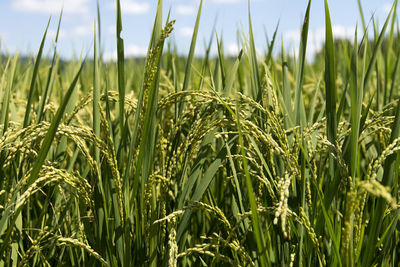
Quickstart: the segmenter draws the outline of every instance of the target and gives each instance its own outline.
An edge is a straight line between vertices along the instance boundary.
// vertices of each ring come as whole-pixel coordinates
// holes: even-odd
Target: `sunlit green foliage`
[[[396,266],[400,260],[399,198],[400,136],[399,74],[400,56],[396,18],[397,0],[381,29],[372,22],[366,25],[359,0],[363,29],[355,32],[354,41],[334,39],[328,4],[325,0],[326,43],[313,61],[306,57],[311,0],[306,8],[299,53],[294,55],[276,47],[275,35],[262,56],[255,48],[250,13],[248,34],[239,35],[241,50],[234,58],[223,55],[223,41],[212,37],[205,47],[206,55],[201,58],[195,56],[202,5],[200,0],[190,50],[187,57],[178,56],[168,39],[175,21],[162,15],[162,1],[159,0],[146,59],[125,59],[124,51],[121,10],[117,0],[117,62],[104,61],[100,48],[100,11],[95,28],[93,56],[65,62],[60,60],[56,50],[51,58],[42,57],[47,28],[36,57],[26,62],[18,54],[0,59],[0,266],[304,266]],[[213,58],[209,53],[212,43],[217,41],[218,55]],[[367,35],[372,26],[375,36]]]

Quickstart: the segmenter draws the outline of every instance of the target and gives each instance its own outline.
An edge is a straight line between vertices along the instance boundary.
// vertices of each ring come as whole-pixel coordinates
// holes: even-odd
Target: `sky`
[[[17,51],[22,54],[36,54],[38,49],[49,18],[51,19],[45,49],[46,53],[50,54],[54,45],[54,40],[61,8],[63,8],[63,15],[59,40],[57,49],[63,58],[69,58],[78,57],[81,52],[86,53],[93,48],[93,29],[97,15],[96,0],[0,0],[0,51],[13,54]],[[276,27],[279,21],[278,37],[279,47],[282,37],[288,50],[295,51],[299,44],[301,27],[307,5],[308,0],[250,0],[250,10],[257,51],[266,51],[267,43],[267,37],[271,39]],[[203,54],[205,45],[213,34],[223,39],[225,54],[234,55],[238,53],[238,32],[247,36],[248,32],[248,0],[203,0],[203,6],[196,49],[197,56]],[[121,0],[123,29],[122,36],[124,40],[126,56],[142,56],[146,53],[154,20],[157,0]],[[164,22],[170,9],[172,18],[176,20],[174,30],[169,40],[177,45],[178,53],[187,54],[189,49],[193,29],[200,0],[163,0],[163,16]],[[333,28],[334,36],[342,38],[353,38],[356,25],[361,26],[357,0],[328,0]],[[105,58],[112,59],[116,57],[116,34],[115,27],[116,15],[115,0],[99,0],[101,17],[101,24],[102,48]],[[324,0],[313,0],[311,6],[308,48],[308,53],[311,54],[320,49],[324,40]],[[393,0],[362,0],[362,7],[367,21],[374,15],[379,25],[383,25],[385,19],[392,5]],[[212,50],[216,52],[216,44]]]

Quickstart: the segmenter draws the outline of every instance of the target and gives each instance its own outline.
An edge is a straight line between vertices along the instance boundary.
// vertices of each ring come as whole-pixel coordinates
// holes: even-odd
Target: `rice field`
[[[297,55],[289,52],[275,40],[278,27],[263,55],[255,47],[250,14],[249,27],[241,40],[241,50],[234,59],[223,54],[223,41],[212,36],[203,57],[196,57],[195,52],[202,5],[200,0],[189,53],[183,59],[168,40],[175,21],[162,14],[162,0],[158,0],[153,29],[146,59],[125,59],[120,4],[117,0],[116,40],[118,49],[118,61],[103,61],[97,24],[94,28],[94,45],[91,53],[76,60],[61,61],[55,47],[51,57],[43,57],[47,27],[36,56],[26,61],[17,54],[0,56],[0,266],[361,266],[400,266],[400,199],[399,195],[400,147],[400,47],[396,0],[384,24],[379,27],[373,18],[364,18],[359,0],[362,22],[352,41],[334,39],[328,5],[325,0],[325,45],[312,61],[306,57],[311,0],[305,10],[304,23],[301,30],[301,42]],[[213,42],[218,44],[218,54],[215,58],[209,52]]]

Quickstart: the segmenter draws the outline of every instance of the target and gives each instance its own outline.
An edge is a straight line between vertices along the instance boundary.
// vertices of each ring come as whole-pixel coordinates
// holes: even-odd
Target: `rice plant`
[[[256,51],[250,12],[248,32],[241,35],[241,50],[235,58],[224,56],[222,40],[217,39],[218,55],[214,58],[209,53],[213,38],[206,44],[204,57],[196,57],[195,52],[203,2],[200,0],[188,57],[182,58],[167,40],[173,30],[174,19],[162,15],[163,2],[158,0],[153,29],[146,58],[142,60],[126,59],[124,55],[121,8],[117,0],[116,40],[118,51],[117,62],[104,62],[100,48],[100,11],[94,30],[93,56],[62,62],[55,47],[52,58],[42,57],[48,25],[45,30],[37,55],[32,61],[23,61],[18,54],[0,57],[0,266],[339,266],[398,266],[400,252],[399,205],[400,129],[399,80],[400,50],[396,0],[382,27],[378,28],[373,17],[367,26],[359,0],[362,28],[354,32],[354,41],[334,40],[328,4],[325,0],[325,45],[312,61],[306,57],[311,0],[306,8],[298,55],[292,55],[282,46],[277,56],[274,37],[263,55]],[[57,42],[61,21],[61,13],[56,38]],[[369,37],[371,26],[375,34]]]

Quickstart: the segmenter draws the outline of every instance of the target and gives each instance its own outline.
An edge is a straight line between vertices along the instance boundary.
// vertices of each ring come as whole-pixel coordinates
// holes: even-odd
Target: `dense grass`
[[[288,54],[282,45],[279,58],[274,56],[276,30],[264,57],[256,53],[250,15],[248,35],[242,37],[242,49],[235,59],[224,56],[222,40],[210,38],[204,58],[194,57],[202,3],[200,2],[190,50],[186,58],[179,57],[167,39],[173,28],[173,19],[162,17],[162,0],[159,1],[146,60],[125,60],[120,7],[117,0],[117,62],[103,62],[100,47],[100,11],[94,31],[93,61],[83,58],[62,63],[55,49],[52,58],[42,58],[47,28],[36,57],[31,61],[20,60],[18,54],[0,58],[0,214],[0,266],[207,266],[319,266],[396,266],[400,260],[399,198],[400,136],[399,74],[400,56],[396,18],[397,0],[381,29],[373,21],[365,21],[359,0],[363,36],[354,35],[354,41],[334,40],[328,6],[325,0],[326,40],[323,50],[311,61],[306,58],[311,0],[306,10],[298,56]],[[219,56],[212,58],[208,53],[213,42],[217,42]]]

